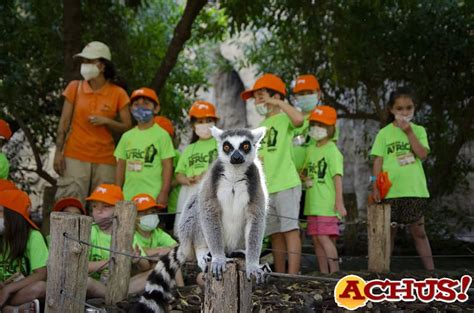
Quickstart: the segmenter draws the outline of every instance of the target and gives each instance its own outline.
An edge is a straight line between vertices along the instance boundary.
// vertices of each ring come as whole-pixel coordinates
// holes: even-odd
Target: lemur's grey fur
[[[264,126],[255,130],[239,129],[223,131],[213,126],[212,133],[218,144],[218,158],[211,166],[203,178],[197,193],[190,198],[179,217],[178,228],[178,236],[180,244],[167,255],[161,258],[148,278],[147,285],[138,305],[134,308],[135,312],[164,312],[163,305],[173,299],[170,290],[175,284],[174,277],[176,272],[184,262],[197,260],[201,270],[206,271],[208,255],[212,255],[210,272],[220,280],[227,261],[226,255],[236,251],[245,251],[247,277],[255,276],[258,283],[263,281],[264,271],[258,262],[263,238],[268,197],[261,165],[257,156],[258,144],[265,134]]]

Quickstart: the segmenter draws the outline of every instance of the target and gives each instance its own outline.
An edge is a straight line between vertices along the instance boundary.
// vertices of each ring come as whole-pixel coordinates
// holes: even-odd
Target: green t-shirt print
[[[9,174],[9,171],[10,167],[9,162],[5,154],[1,152],[0,153],[0,178],[3,179],[7,179]]]
[[[145,130],[141,130],[137,127],[126,132],[122,137],[115,151],[114,156],[118,159],[126,160],[125,177],[125,181],[123,187],[123,191],[125,200],[130,200],[136,195],[140,193],[146,193],[156,199],[161,189],[162,183],[162,160],[166,159],[173,158],[175,154],[173,145],[169,134],[157,125],[156,124]]]
[[[305,205],[304,214],[311,216],[338,216],[335,210],[335,205],[336,193],[334,181],[334,176],[339,175],[343,176],[343,157],[341,153],[334,142],[331,141],[317,148],[316,144],[308,146],[305,163],[308,175],[314,184],[306,191]]]
[[[295,166],[293,158],[292,142],[294,126],[288,116],[284,113],[280,113],[263,120],[261,125],[267,128],[266,134],[261,143],[258,153],[263,162],[263,166],[268,192],[273,193],[292,188],[301,184],[300,179]]]
[[[383,171],[387,171],[392,185],[386,197],[387,198],[414,197],[428,198],[429,196],[426,179],[421,160],[414,155],[411,148],[407,135],[399,128],[391,123],[380,130],[377,135],[371,151],[371,156],[378,156],[383,158]],[[425,148],[429,151],[429,147],[427,135],[424,127],[411,123],[412,129],[416,137]],[[414,162],[400,166],[399,159],[409,153],[413,154]]]
[[[135,231],[134,236],[134,240],[144,249],[148,249],[162,247],[170,247],[178,243],[173,238],[161,229],[159,228],[153,230],[149,238],[143,236],[137,231]]]
[[[5,281],[17,272],[21,272],[24,276],[28,276],[35,270],[44,267],[46,267],[48,258],[48,250],[44,238],[40,232],[32,229],[29,234],[24,257],[20,260],[21,266],[16,260],[11,262],[5,258],[6,253],[0,253],[0,282]]]
[[[176,168],[174,173],[179,173],[183,174],[187,177],[196,176],[201,174],[207,170],[212,162],[217,159],[217,143],[214,137],[209,139],[205,140],[200,139],[196,142],[186,147],[183,152],[179,160]]]

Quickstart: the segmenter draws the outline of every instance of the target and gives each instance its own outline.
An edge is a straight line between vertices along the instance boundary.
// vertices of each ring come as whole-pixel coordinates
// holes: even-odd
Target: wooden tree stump
[[[114,214],[111,245],[111,249],[118,252],[133,254],[133,250],[132,245],[135,228],[136,211],[135,204],[131,201],[122,201],[117,203]],[[113,305],[120,301],[127,298],[130,279],[131,265],[132,260],[130,257],[110,252],[109,275],[106,292],[105,301],[107,305]]]
[[[52,313],[58,312],[65,313],[69,313],[84,312],[84,302],[86,297],[88,273],[88,253],[89,247],[67,238],[63,234],[67,234],[69,237],[89,242],[92,222],[92,218],[88,216],[59,212],[53,212],[50,219],[51,225],[51,241],[47,269],[48,273],[45,312]]]
[[[375,204],[368,207],[367,223],[368,227],[368,270],[377,273],[390,271],[391,237],[391,230],[390,221],[391,209],[389,204]]]
[[[252,281],[247,281],[245,270],[245,261],[237,258],[235,263],[228,263],[226,266],[226,270],[223,274],[223,279],[219,281],[212,277],[211,273],[206,274],[205,289],[205,296],[202,311],[206,313],[219,313],[223,312],[228,313],[240,313],[251,312],[252,308]],[[208,266],[210,269],[210,262]]]

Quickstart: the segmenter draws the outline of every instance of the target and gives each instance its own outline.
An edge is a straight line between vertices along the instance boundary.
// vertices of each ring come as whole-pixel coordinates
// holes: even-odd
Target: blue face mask
[[[318,105],[319,105],[319,98],[317,93],[313,94],[311,94],[299,96],[296,96],[295,102],[295,106],[305,113],[310,112]]]
[[[153,118],[154,114],[153,110],[151,109],[145,108],[138,106],[140,107],[132,108],[131,112],[134,118],[140,123],[144,123],[148,122]]]

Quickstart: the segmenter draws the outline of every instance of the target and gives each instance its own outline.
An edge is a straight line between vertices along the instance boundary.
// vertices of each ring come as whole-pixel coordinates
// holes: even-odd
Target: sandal
[[[26,312],[31,313],[41,313],[40,308],[40,303],[38,299],[35,299],[30,302],[18,306],[14,306],[13,309],[13,313],[22,313]]]

